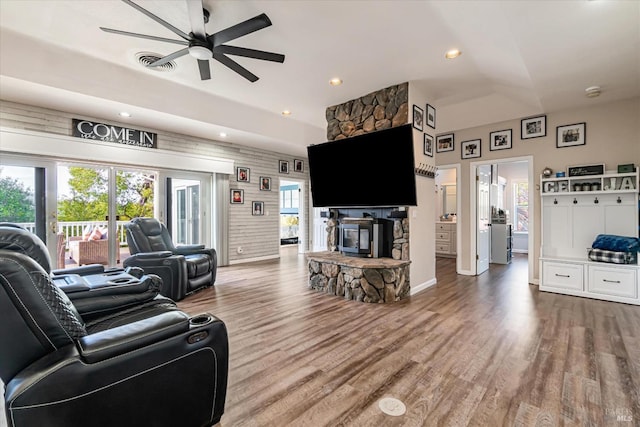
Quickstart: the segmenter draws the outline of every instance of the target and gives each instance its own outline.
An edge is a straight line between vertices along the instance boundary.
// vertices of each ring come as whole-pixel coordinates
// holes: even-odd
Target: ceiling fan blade
[[[202,40],[206,40],[207,35],[206,34],[204,18],[202,0],[187,0],[188,15],[189,17],[191,28],[191,32],[198,38]]]
[[[273,25],[265,13],[259,15],[215,33],[209,36],[208,39],[214,47],[264,28]]]
[[[156,61],[149,64],[148,67],[154,67],[162,65],[173,60],[174,59],[181,57],[188,54],[189,52],[188,48],[185,48],[168,55],[161,58]]]
[[[190,40],[190,37],[185,33],[162,19],[150,12],[130,0],[121,0],[125,3],[129,5],[162,25],[179,36],[188,41]]]
[[[236,62],[225,55],[213,52],[213,58],[221,63],[239,74],[251,82],[256,82],[259,78]]]
[[[161,37],[147,35],[108,28],[102,27],[98,27],[102,30],[106,32],[111,33],[128,36],[147,39],[152,40],[165,42],[177,44],[182,45],[188,45],[188,42],[183,40],[177,40],[169,39]]]
[[[201,78],[201,80],[207,80],[211,78],[209,62],[208,60],[197,60]]]
[[[241,56],[250,58],[263,60],[282,63],[284,62],[285,56],[281,54],[252,49],[245,48],[234,46],[225,45],[221,45],[214,48],[213,51],[219,53]]]

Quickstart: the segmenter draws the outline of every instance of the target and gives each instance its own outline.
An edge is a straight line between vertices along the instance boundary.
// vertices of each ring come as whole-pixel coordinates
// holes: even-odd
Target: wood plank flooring
[[[546,293],[527,283],[527,260],[521,254],[509,266],[492,265],[489,271],[477,277],[455,275],[455,259],[437,259],[437,285],[397,304],[361,304],[307,289],[307,265],[304,256],[285,248],[281,259],[219,268],[216,286],[187,297],[178,305],[191,315],[209,311],[227,324],[230,343],[230,367],[226,409],[219,426],[523,426],[640,426],[640,307],[624,304]],[[397,418],[383,414],[376,405],[382,397],[395,397],[405,402],[407,413]]]

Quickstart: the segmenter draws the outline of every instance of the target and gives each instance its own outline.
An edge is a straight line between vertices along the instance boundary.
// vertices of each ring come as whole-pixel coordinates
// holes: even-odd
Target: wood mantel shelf
[[[321,251],[323,252],[311,252],[306,254],[307,259],[326,263],[343,265],[362,269],[367,268],[373,268],[377,269],[384,268],[394,268],[403,267],[409,265],[411,261],[409,260],[397,260],[390,258],[379,258],[357,257],[343,255],[339,252]]]
[[[410,291],[409,276],[409,270],[410,260],[397,260],[390,258],[366,258],[345,256],[337,252],[307,252],[309,268],[309,288],[325,293],[361,302],[380,303],[389,303],[400,300],[408,296]]]

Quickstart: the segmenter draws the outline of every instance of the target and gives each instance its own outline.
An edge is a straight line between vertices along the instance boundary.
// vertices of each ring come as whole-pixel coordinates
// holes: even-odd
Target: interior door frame
[[[462,196],[461,163],[456,163],[454,164],[438,165],[438,170],[455,169],[456,175],[456,218],[457,216],[456,225],[456,273],[461,275],[462,257],[462,239],[461,226],[462,222],[460,218],[464,218],[464,211],[462,203]],[[441,215],[438,212],[436,219]]]
[[[479,165],[486,165],[526,161],[528,166],[528,172],[529,190],[528,194],[529,200],[529,228],[528,251],[528,279],[529,283],[536,284],[538,283],[534,276],[534,247],[536,207],[535,193],[536,183],[534,179],[533,165],[534,166],[533,155],[470,162],[470,179],[469,183],[470,187],[470,226],[469,230],[470,244],[470,260],[471,274],[476,276],[477,236],[477,208],[476,179],[477,169]]]
[[[305,253],[307,246],[307,235],[309,234],[307,228],[307,215],[308,207],[305,196],[305,186],[308,183],[303,179],[298,179],[280,176],[278,182],[278,190],[279,192],[283,181],[294,183],[298,185],[299,200],[298,215],[299,224],[298,225],[298,253]],[[280,216],[280,206],[278,206],[278,216]],[[278,230],[278,240],[280,235]]]
[[[41,220],[45,220],[43,225],[46,232],[46,244],[51,261],[57,260],[57,249],[55,244],[57,237],[57,196],[53,197],[49,197],[49,195],[56,195],[57,177],[57,170],[58,162],[54,159],[16,154],[4,153],[3,151],[1,165],[31,168],[43,168],[45,171],[45,184],[44,189],[45,195],[44,206],[44,215],[41,215]],[[36,189],[34,187],[34,196],[39,197],[35,193]],[[38,214],[36,214],[36,223],[38,220]]]

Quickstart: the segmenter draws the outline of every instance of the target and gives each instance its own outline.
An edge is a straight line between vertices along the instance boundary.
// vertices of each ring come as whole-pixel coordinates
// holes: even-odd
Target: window
[[[514,201],[515,223],[515,232],[528,232],[529,213],[528,194],[528,182],[524,181],[514,183]]]

